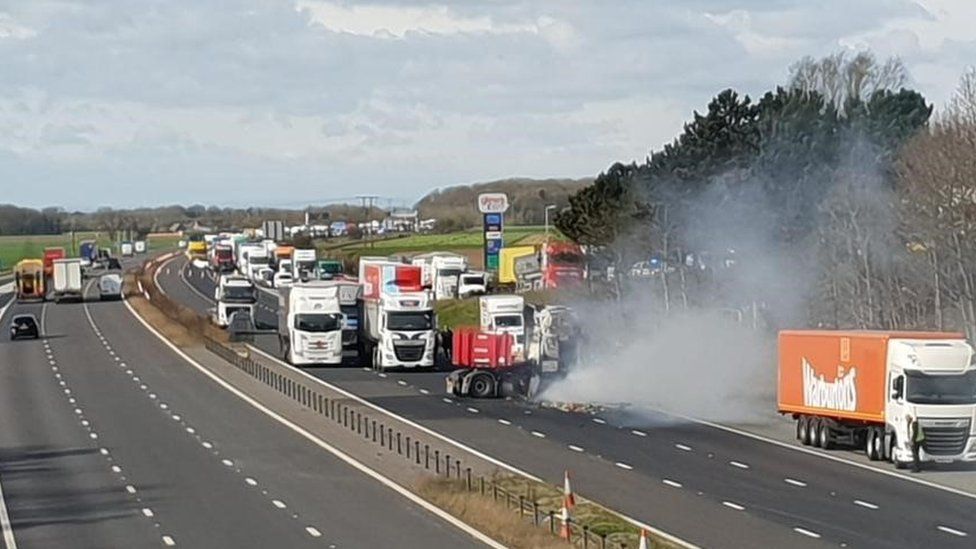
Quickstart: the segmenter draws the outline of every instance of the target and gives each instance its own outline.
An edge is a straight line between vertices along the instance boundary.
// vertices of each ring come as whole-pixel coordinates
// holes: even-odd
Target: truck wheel
[[[878,461],[881,457],[883,453],[882,446],[882,432],[876,428],[870,428],[868,432],[866,447],[869,460],[874,461]]]
[[[474,374],[470,382],[469,393],[476,398],[488,398],[494,396],[495,388],[495,380],[488,374],[484,373]]]
[[[823,449],[828,450],[833,448],[834,444],[829,423],[826,421],[822,420],[819,422],[818,439],[818,446]]]
[[[799,416],[796,420],[796,431],[795,435],[797,440],[802,442],[804,438],[805,432],[804,420],[804,416]]]
[[[379,372],[383,372],[383,367],[381,364],[381,356],[380,351],[378,345],[372,345],[371,347],[372,365],[373,369]]]
[[[798,429],[800,433],[800,441],[803,446],[811,446],[813,438],[811,431],[813,421],[807,416],[801,416],[798,420]]]

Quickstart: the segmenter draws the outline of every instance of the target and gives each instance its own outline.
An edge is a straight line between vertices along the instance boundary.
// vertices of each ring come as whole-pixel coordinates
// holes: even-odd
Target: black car
[[[37,320],[35,316],[30,314],[21,314],[13,317],[10,326],[10,337],[12,341],[19,338],[26,338],[35,339],[39,338],[39,329]]]

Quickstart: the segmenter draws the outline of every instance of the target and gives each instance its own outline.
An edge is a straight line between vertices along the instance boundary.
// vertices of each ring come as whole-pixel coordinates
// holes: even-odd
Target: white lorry
[[[434,367],[436,347],[436,323],[431,292],[422,288],[420,267],[384,260],[366,260],[362,257],[359,276],[362,287],[362,296],[359,301],[359,321],[358,349],[361,362],[370,364],[378,370],[396,367],[413,368]]]
[[[235,256],[236,266],[238,271],[241,275],[248,276],[249,272],[249,258],[252,253],[260,254],[264,253],[264,249],[263,245],[256,243],[242,243],[238,244]]]
[[[415,256],[411,260],[413,265],[422,267],[422,282],[424,286],[432,289],[435,300],[453,299],[458,297],[459,276],[466,271],[468,267],[467,260],[464,256],[448,252],[434,252]]]
[[[342,336],[343,318],[339,301],[339,288],[316,281],[279,289],[278,324],[279,350],[283,359],[293,365],[330,364],[340,364],[342,360]]]
[[[82,275],[82,262],[80,258],[67,258],[53,260],[53,298],[55,302],[59,302],[64,299],[75,299],[80,300],[83,298]]]
[[[293,253],[292,262],[292,272],[294,281],[306,281],[314,279],[317,265],[316,249],[300,249],[296,248]]]
[[[261,269],[270,266],[270,257],[265,248],[261,244],[249,249],[247,257],[247,269],[246,274],[247,278],[253,282],[259,281],[258,273]]]
[[[128,257],[132,256],[134,252],[134,248],[132,242],[125,241],[120,244],[120,254],[124,257]]]
[[[502,332],[511,334],[514,339],[513,352],[517,361],[524,360],[525,356],[526,331],[525,320],[525,302],[523,297],[519,295],[489,295],[479,297],[480,321],[480,329],[485,332],[497,333]]]
[[[146,253],[147,248],[146,243],[144,240],[134,241],[134,252],[138,254]]]
[[[240,275],[225,275],[220,277],[215,293],[216,307],[214,311],[214,323],[222,327],[227,327],[230,323],[231,315],[240,311],[245,312],[254,318],[256,299],[255,289],[251,281]]]
[[[323,284],[337,287],[340,306],[341,311],[344,317],[342,342],[344,349],[356,349],[358,342],[359,316],[359,308],[358,303],[362,293],[362,287],[357,281],[351,280],[336,280],[335,279],[320,282]]]

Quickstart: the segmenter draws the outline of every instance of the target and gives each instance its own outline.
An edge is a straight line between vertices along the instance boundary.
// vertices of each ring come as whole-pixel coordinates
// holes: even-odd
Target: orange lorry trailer
[[[939,332],[882,331],[787,330],[779,333],[779,354],[777,403],[779,412],[796,419],[796,436],[803,444],[828,448],[841,444],[862,448],[872,460],[891,459],[897,465],[905,465],[911,458],[909,423],[916,420],[930,441],[923,452],[926,461],[952,462],[976,460],[976,438],[970,433],[976,422],[976,371],[971,364],[973,351],[962,333]]]

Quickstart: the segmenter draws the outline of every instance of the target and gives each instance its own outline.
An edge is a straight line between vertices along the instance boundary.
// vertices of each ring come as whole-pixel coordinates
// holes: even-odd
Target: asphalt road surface
[[[96,302],[95,290],[87,303],[11,303],[0,320],[0,484],[2,491],[1,526],[19,547],[64,547],[79,548],[184,546],[189,547],[470,547],[479,545],[473,538],[391,491],[237,398],[188,365],[139,324],[121,302]],[[6,330],[10,316],[25,311],[43,319],[43,339],[10,341]],[[0,309],[9,303],[10,297],[0,295]]]
[[[352,359],[346,367],[304,368],[307,372],[463,444],[556,484],[566,468],[573,469],[578,491],[633,517],[697,544],[719,547],[841,546],[846,547],[974,547],[976,532],[976,498],[766,442],[661,414],[634,418],[621,415],[600,417],[562,412],[516,401],[446,399],[443,372],[392,372],[381,374],[359,368]],[[159,271],[159,282],[169,296],[202,313],[212,307],[213,281],[206,272],[187,265],[183,258],[176,258]],[[272,292],[262,289],[257,320],[273,325],[276,301]],[[276,356],[277,338],[259,336],[256,346]]]

